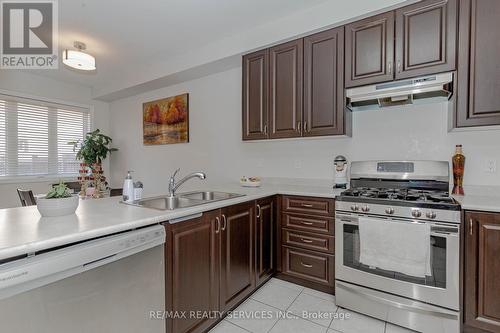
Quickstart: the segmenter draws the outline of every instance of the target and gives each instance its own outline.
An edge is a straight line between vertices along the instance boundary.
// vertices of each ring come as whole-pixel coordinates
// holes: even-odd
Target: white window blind
[[[68,142],[83,139],[85,134],[91,130],[91,115],[89,109],[0,94],[0,179],[36,176],[74,176],[78,174],[79,165],[72,147]]]

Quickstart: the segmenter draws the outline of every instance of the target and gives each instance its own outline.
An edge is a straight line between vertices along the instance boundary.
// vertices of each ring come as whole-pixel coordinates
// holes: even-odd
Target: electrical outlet
[[[301,160],[297,160],[299,159],[295,160],[294,161],[294,167],[297,169],[301,169],[302,165]]]
[[[485,171],[488,173],[496,173],[497,171],[497,161],[495,160],[487,160],[486,162]]]

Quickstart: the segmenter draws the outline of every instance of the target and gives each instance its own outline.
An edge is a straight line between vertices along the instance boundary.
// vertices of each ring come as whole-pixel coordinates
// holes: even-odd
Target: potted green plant
[[[77,159],[82,161],[80,173],[90,171],[93,184],[96,189],[94,196],[99,197],[100,193],[103,189],[102,187],[105,183],[105,179],[103,175],[102,162],[107,156],[118,149],[110,147],[112,140],[109,136],[102,134],[99,129],[94,130],[94,131],[87,133],[84,139],[68,143],[74,146],[74,151],[78,150],[76,156]],[[82,194],[85,195],[84,191],[87,188],[88,184],[84,184],[86,179],[81,179],[82,185]],[[87,178],[84,175],[83,178]]]
[[[62,181],[57,185],[53,186],[49,192],[43,197],[37,199],[37,208],[41,215],[45,217],[63,216],[73,214],[76,210],[79,204],[79,199],[78,195],[71,194],[67,186]]]

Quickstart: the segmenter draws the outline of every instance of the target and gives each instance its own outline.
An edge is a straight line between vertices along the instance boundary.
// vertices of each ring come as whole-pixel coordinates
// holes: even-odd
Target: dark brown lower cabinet
[[[167,332],[175,333],[188,332],[203,332],[215,323],[216,319],[198,318],[187,315],[192,311],[219,311],[219,248],[220,240],[217,232],[218,226],[215,219],[219,219],[220,212],[218,210],[205,213],[201,217],[175,224],[165,224],[167,233],[166,246],[166,310],[173,313],[186,313],[186,317],[166,319]]]
[[[204,213],[200,216],[189,220],[171,224],[165,223],[167,235],[165,251],[166,263],[166,310],[170,317],[166,321],[167,333],[199,333],[204,332],[216,323],[221,318],[212,314],[231,310],[251,294],[256,289],[255,260],[255,200]],[[265,251],[273,245],[264,243],[273,241],[267,234],[267,218],[263,218],[265,226],[262,230],[261,246]],[[262,205],[263,216],[270,216],[269,211],[273,206],[271,198],[271,203]],[[269,261],[265,258],[262,266],[266,272],[262,276],[273,273],[267,268]]]
[[[334,256],[327,254],[306,250],[285,246],[283,246],[282,261],[283,259],[283,273],[303,279],[333,287],[334,283]]]
[[[275,223],[276,205],[274,197],[271,197],[259,200],[256,202],[257,213],[255,226],[256,242],[256,254],[255,263],[256,282],[257,286],[260,286],[270,278],[274,272],[275,264],[275,253],[274,249],[275,245]]]
[[[330,293],[334,293],[335,264],[334,255],[335,240],[334,233],[334,199],[315,197],[291,196],[284,195],[279,197],[280,218],[278,222],[278,229],[279,233],[277,238],[279,250],[277,260],[277,267],[278,277],[311,288]]]
[[[220,293],[220,308],[222,312],[228,310],[243,300],[252,293],[255,287],[254,262],[254,234],[255,202],[250,202],[223,208],[221,212],[221,270]]]
[[[465,217],[465,252],[464,279],[464,332],[500,332],[500,213],[466,212]]]

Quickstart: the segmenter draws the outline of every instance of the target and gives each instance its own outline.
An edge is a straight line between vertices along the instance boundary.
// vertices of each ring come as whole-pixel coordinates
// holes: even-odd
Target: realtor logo
[[[0,68],[5,69],[58,69],[57,17],[57,4],[55,0],[36,1],[38,0],[27,1],[0,0],[1,35],[0,50]]]

